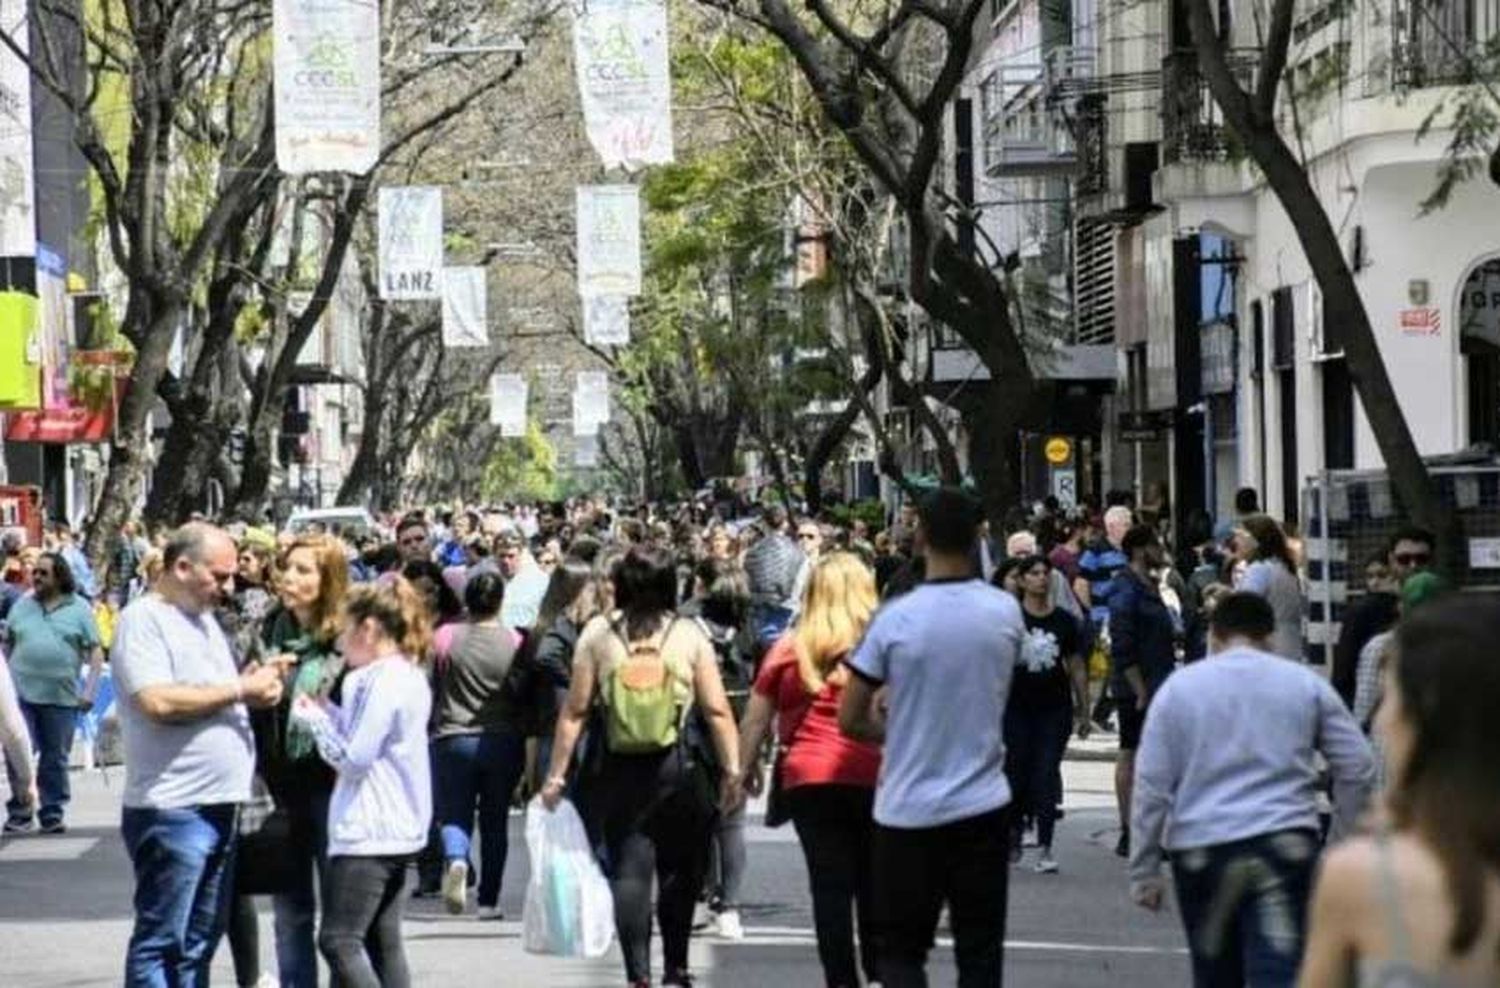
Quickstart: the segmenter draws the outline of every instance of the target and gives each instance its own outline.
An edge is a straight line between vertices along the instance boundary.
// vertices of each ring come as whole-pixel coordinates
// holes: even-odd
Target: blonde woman
[[[343,609],[340,649],[349,669],[341,706],[303,694],[294,700],[293,721],[313,734],[319,755],[337,774],[328,816],[328,858],[319,946],[333,970],[333,983],[345,986],[407,988],[411,982],[400,931],[403,882],[409,864],[426,843],[432,815],[432,792],[427,731],[433,698],[420,661],[430,651],[432,633],[423,596],[402,578],[385,587],[361,586],[350,593]]]
[[[878,603],[873,573],[855,554],[840,551],[823,557],[813,569],[804,592],[797,626],[771,646],[755,682],[741,732],[742,764],[750,792],[760,789],[759,753],[774,717],[783,753],[777,767],[782,796],[803,850],[809,873],[819,954],[829,988],[860,985],[859,968],[870,982],[877,978],[871,920],[870,847],[873,830],[873,802],[881,755],[878,746],[848,738],[839,730],[838,709],[848,673],[841,663],[861,638]],[[858,912],[860,958],[856,966],[853,914]]]

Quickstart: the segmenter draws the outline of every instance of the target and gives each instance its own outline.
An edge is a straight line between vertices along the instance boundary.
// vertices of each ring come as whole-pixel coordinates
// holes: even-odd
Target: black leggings
[[[401,896],[410,855],[370,857],[341,856],[329,858],[322,927],[317,941],[332,970],[334,984],[344,988],[409,988],[410,978],[401,938]]]
[[[235,894],[231,902],[226,932],[231,951],[236,983],[241,988],[254,988],[260,979],[258,916],[253,896]]]
[[[876,942],[873,930],[873,891],[871,859],[874,789],[843,785],[805,785],[786,790],[786,802],[807,863],[819,955],[828,988],[859,988],[858,969],[862,969],[867,981],[878,981]],[[858,916],[859,962],[856,968],[854,915]]]
[[[666,983],[688,971],[688,951],[694,908],[704,878],[713,819],[712,807],[694,787],[677,748],[658,755],[606,755],[597,783],[618,935],[624,956],[628,982],[649,981],[653,876],[657,884],[656,916],[661,926]]]

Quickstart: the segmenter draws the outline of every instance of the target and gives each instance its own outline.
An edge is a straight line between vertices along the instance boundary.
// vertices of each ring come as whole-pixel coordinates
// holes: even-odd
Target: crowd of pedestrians
[[[1002,983],[1011,867],[1060,876],[1075,866],[1057,851],[1069,738],[1114,737],[1122,895],[1155,912],[1174,889],[1196,986],[1493,985],[1500,970],[1500,861],[1493,733],[1485,729],[1500,683],[1483,653],[1499,629],[1492,605],[1456,600],[1434,570],[1433,536],[1403,529],[1365,570],[1366,592],[1349,608],[1329,678],[1306,664],[1302,547],[1244,491],[1228,524],[1198,519],[1170,542],[1158,518],[1120,496],[1096,512],[1040,506],[993,533],[968,494],[940,488],[904,504],[884,528],[723,501],[621,510],[593,497],[558,505],[406,512],[381,534],[191,524],[147,542],[133,524],[122,530],[102,589],[67,531],[44,553],[8,553],[0,679],[0,730],[10,782],[5,833],[64,833],[74,723],[95,702],[107,653],[127,764],[121,830],[135,875],[135,919],[123,979],[129,985],[201,985],[218,942],[227,938],[239,986],[382,985],[414,984],[400,933],[406,899],[438,897],[448,912],[500,920],[511,807],[532,794],[548,809],[573,801],[609,882],[627,984],[690,985],[689,944],[694,932],[741,939],[748,802],[763,797],[766,826],[791,825],[805,860],[819,959],[829,988],[925,986],[925,966],[945,910],[962,986]],[[271,902],[275,971],[261,969],[259,897]],[[664,969],[653,982],[652,931],[659,933]]]

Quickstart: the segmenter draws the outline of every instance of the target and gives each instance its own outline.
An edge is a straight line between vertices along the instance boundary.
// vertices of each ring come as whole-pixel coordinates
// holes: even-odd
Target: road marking
[[[17,839],[7,838],[0,846],[0,858],[8,862],[21,861],[67,861],[79,859],[99,844],[99,838],[76,838],[44,835]]]
[[[1188,952],[1185,948],[1142,945],[1117,945],[1046,941],[1006,940],[1006,948],[1010,950],[1062,953],[1185,956]],[[746,938],[742,941],[731,941],[712,936],[694,936],[719,946],[797,946],[816,943],[815,933],[810,928],[768,927],[745,927]],[[940,947],[950,948],[954,945],[951,937],[938,937],[935,943]]]

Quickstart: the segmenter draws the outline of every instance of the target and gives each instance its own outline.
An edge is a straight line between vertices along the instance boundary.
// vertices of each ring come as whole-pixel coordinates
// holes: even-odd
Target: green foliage
[[[531,419],[524,437],[498,440],[484,468],[480,485],[481,496],[488,501],[515,499],[534,500],[555,500],[559,489],[558,453],[536,420]]]
[[[849,526],[853,520],[861,520],[866,524],[870,533],[876,533],[884,529],[886,510],[884,504],[877,499],[862,499],[849,504],[838,504],[829,508],[828,515],[839,526]]]

